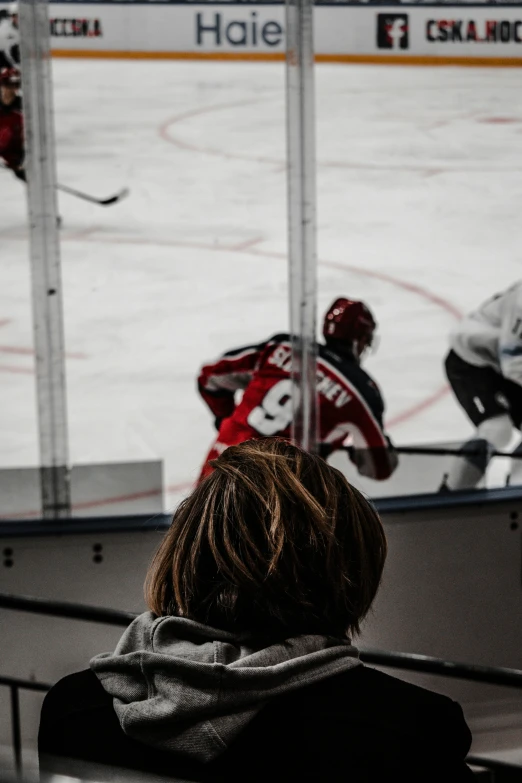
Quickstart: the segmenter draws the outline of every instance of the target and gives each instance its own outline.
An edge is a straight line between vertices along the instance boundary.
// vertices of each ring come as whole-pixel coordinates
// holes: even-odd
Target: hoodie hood
[[[358,651],[347,640],[317,635],[302,635],[264,646],[252,636],[221,631],[187,619],[173,616],[158,618],[150,613],[144,613],[134,620],[122,636],[114,652],[96,655],[89,664],[106,692],[113,697],[114,708],[124,732],[131,737],[148,745],[206,762],[219,756],[270,699],[316,682],[359,665]]]

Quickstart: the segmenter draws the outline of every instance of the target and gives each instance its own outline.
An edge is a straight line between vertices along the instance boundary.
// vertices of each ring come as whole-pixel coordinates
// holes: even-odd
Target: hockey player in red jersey
[[[21,82],[20,73],[16,68],[3,68],[0,72],[0,156],[7,167],[11,169],[19,179],[25,180],[24,159],[24,137],[22,107],[19,91]]]
[[[325,344],[318,344],[317,379],[320,453],[325,457],[342,446],[349,439],[349,454],[360,474],[379,480],[388,478],[397,465],[397,457],[383,428],[384,403],[377,385],[360,365],[361,357],[372,344],[376,323],[369,309],[363,302],[340,298],[335,300],[325,315],[323,330]],[[202,367],[198,381],[199,392],[214,415],[218,437],[207,457],[201,478],[213,470],[208,463],[226,448],[252,438],[274,436],[289,437],[292,416],[291,343],[289,334],[279,334],[264,342],[229,351],[215,362]],[[239,389],[244,391],[240,404],[235,405],[235,394]]]

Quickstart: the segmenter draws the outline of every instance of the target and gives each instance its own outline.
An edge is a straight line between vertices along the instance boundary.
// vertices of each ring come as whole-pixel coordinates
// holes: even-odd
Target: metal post
[[[21,777],[22,773],[22,746],[21,739],[20,716],[19,693],[18,687],[15,685],[10,685],[11,709],[12,739],[13,744],[14,764],[17,777]]]
[[[44,518],[58,518],[70,515],[70,494],[64,350],[61,272],[57,219],[56,185],[48,4],[47,0],[19,0],[20,45],[26,150],[26,165],[30,230],[30,249],[32,284],[33,320],[36,360],[36,384],[39,430],[42,507]]]
[[[293,419],[292,426],[292,437],[295,443],[308,451],[315,451],[317,447],[316,338],[316,223],[314,77],[313,18],[313,0],[286,0],[287,73],[287,133],[288,167],[289,264],[290,329],[292,338]]]

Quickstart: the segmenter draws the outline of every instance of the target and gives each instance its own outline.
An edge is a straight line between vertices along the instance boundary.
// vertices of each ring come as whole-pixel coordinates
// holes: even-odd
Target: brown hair
[[[387,548],[383,527],[374,507],[337,469],[286,441],[273,438],[248,441],[226,449],[212,464],[214,471],[177,507],[171,526],[151,563],[145,586],[146,601],[153,614],[184,616],[222,629],[263,634],[318,633],[340,636],[358,633],[360,622],[369,610],[380,584]]]

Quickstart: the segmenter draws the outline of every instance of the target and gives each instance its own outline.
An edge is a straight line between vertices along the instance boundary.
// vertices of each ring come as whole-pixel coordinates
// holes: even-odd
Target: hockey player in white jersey
[[[450,338],[450,350],[445,361],[446,374],[455,396],[476,428],[475,436],[464,444],[461,451],[462,457],[455,458],[447,479],[448,489],[461,489],[475,487],[484,475],[493,450],[504,450],[513,437],[514,431],[522,429],[522,280],[487,300],[476,310],[467,315],[452,332]],[[512,483],[522,483],[522,459],[513,459]],[[522,446],[518,445],[513,454],[522,452]]]
[[[0,19],[0,69],[7,68],[19,67],[20,59],[19,47],[20,37],[18,26],[18,6],[16,2],[12,2],[8,8],[7,15]]]

